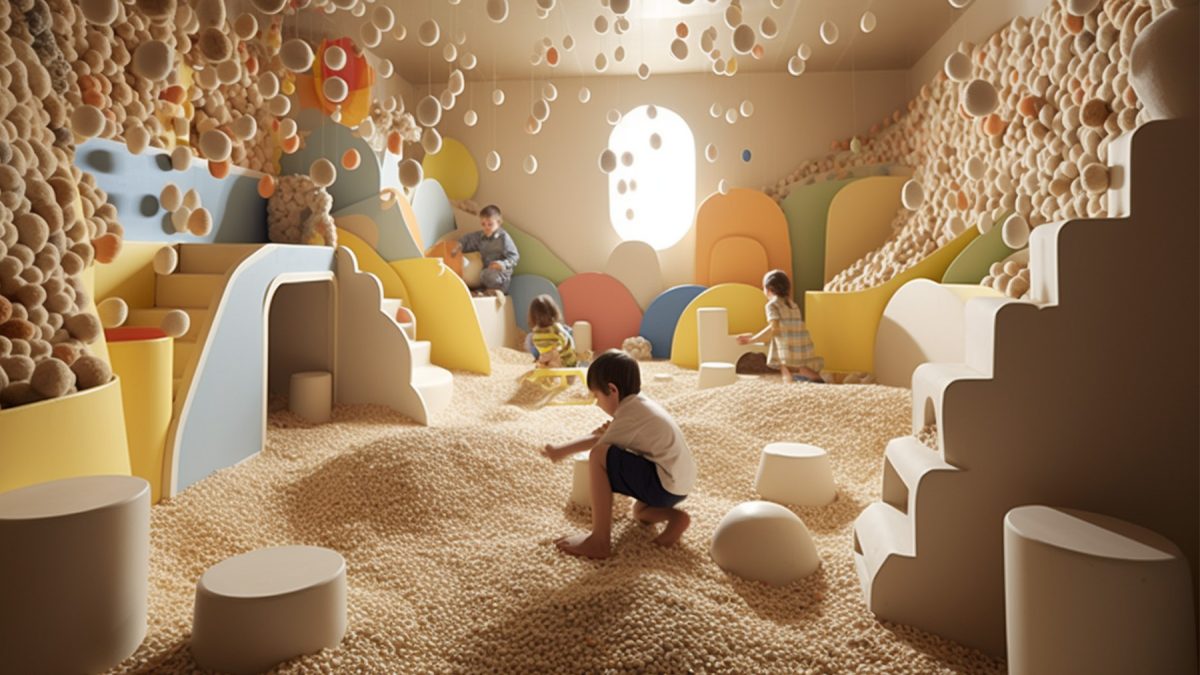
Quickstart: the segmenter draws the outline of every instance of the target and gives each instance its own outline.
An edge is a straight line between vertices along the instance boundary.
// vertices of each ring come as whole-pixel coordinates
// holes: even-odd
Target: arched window
[[[616,169],[609,174],[609,201],[610,219],[616,232],[624,240],[641,240],[658,250],[668,248],[681,240],[692,226],[695,209],[696,159],[694,137],[687,123],[674,111],[659,106],[640,106],[628,112],[612,130],[608,146],[617,156]]]

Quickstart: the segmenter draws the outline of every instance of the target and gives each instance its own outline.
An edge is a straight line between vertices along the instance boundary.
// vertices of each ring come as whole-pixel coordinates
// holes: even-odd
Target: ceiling
[[[444,82],[452,67],[443,57],[447,44],[454,43],[460,57],[468,51],[477,57],[477,68],[465,73],[468,79],[517,79],[600,75],[594,65],[598,53],[605,53],[608,64],[602,75],[634,75],[644,61],[653,73],[709,72],[713,61],[701,50],[701,35],[710,25],[718,30],[714,44],[725,60],[734,55],[731,30],[725,23],[725,13],[732,0],[632,0],[626,15],[630,28],[621,36],[612,29],[617,16],[600,0],[558,0],[545,18],[539,18],[538,6],[546,0],[509,0],[509,16],[500,24],[489,19],[485,0],[403,0],[379,0],[368,5],[363,18],[344,10],[328,16],[314,9],[295,19],[303,32],[356,38],[378,4],[392,8],[396,18],[395,28],[385,33],[381,44],[371,51],[393,61],[397,73],[411,83]],[[743,22],[759,33],[763,20],[769,16],[777,26],[776,38],[756,37],[764,49],[760,60],[749,54],[737,55],[739,72],[786,72],[788,61],[803,42],[813,49],[805,71],[909,69],[946,30],[962,10],[953,8],[947,0],[782,0],[777,10],[770,0],[742,0]],[[680,61],[670,52],[679,22],[688,24],[688,56]],[[533,64],[532,59],[547,37],[559,53],[559,65]],[[418,41],[419,26],[432,18],[440,27],[440,40],[430,48]],[[838,26],[839,38],[832,46],[822,42],[818,27],[828,19]],[[860,31],[860,18],[869,10],[877,17],[877,27],[869,34]],[[598,15],[608,19],[608,32],[599,35],[594,27]],[[618,47],[624,47],[626,57],[618,63],[613,56]],[[574,36],[574,49],[563,49],[566,35]]]

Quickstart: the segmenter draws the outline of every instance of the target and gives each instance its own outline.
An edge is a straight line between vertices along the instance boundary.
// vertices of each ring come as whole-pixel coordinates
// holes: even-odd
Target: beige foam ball
[[[247,141],[253,138],[257,132],[257,120],[253,115],[245,114],[232,122],[230,126],[231,131],[241,140]]]
[[[1104,192],[1109,188],[1110,182],[1110,177],[1108,167],[1099,163],[1090,163],[1084,167],[1080,175],[1082,185],[1087,192],[1094,194],[1099,194]]]
[[[435,128],[426,128],[422,134],[421,139],[421,144],[427,155],[432,155],[437,154],[441,150],[443,142],[441,135]]]
[[[166,183],[160,193],[159,198],[160,207],[168,211],[176,211],[182,204],[182,193],[178,187],[172,183]]]
[[[961,51],[954,51],[946,60],[944,66],[944,71],[948,78],[956,82],[966,82],[971,76],[973,67],[969,56]]]
[[[54,358],[48,358],[39,362],[35,367],[30,380],[31,387],[40,395],[45,398],[55,398],[65,395],[75,383],[76,377],[69,366],[64,362]]]
[[[130,153],[135,154],[139,154],[144,151],[149,144],[150,138],[150,133],[144,127],[134,126],[125,131],[126,146]]]
[[[97,136],[103,131],[106,121],[104,115],[96,106],[88,105],[80,105],[71,114],[71,127],[73,132],[84,139]]]
[[[994,112],[999,107],[999,96],[994,86],[988,81],[981,79],[975,79],[966,85],[963,91],[962,98],[963,108],[974,117],[984,117]]]
[[[163,246],[156,251],[153,260],[153,268],[156,274],[165,276],[174,273],[178,265],[178,252],[174,246]]]
[[[1017,250],[1023,249],[1027,246],[1030,234],[1030,229],[1028,223],[1025,218],[1018,214],[1013,214],[1006,219],[1003,224],[1001,233],[1002,239],[1005,245],[1012,249]]]
[[[416,119],[422,126],[429,127],[435,126],[440,122],[442,113],[442,108],[440,103],[436,97],[428,95],[419,100],[416,110]],[[495,91],[501,93],[500,103],[503,101],[502,94],[499,89]]]
[[[212,129],[201,134],[199,141],[200,150],[209,161],[222,162],[228,160],[232,152],[232,140],[223,132],[216,129]]]
[[[160,323],[160,327],[169,337],[178,339],[186,335],[190,328],[190,317],[185,311],[177,309],[172,309],[166,313]]]
[[[345,100],[350,92],[347,83],[340,77],[334,76],[324,80],[322,84],[322,92],[327,100],[334,103],[339,103]]]
[[[193,155],[191,149],[185,146],[179,146],[172,150],[170,157],[173,169],[179,171],[185,171],[191,167]]]
[[[97,314],[103,327],[111,329],[122,326],[128,318],[129,308],[125,300],[119,297],[111,297],[100,301],[97,305]]]
[[[282,65],[289,70],[296,73],[302,73],[308,71],[311,67],[314,59],[314,55],[311,46],[303,40],[298,38],[292,38],[283,43],[279,54]]]
[[[413,189],[420,184],[423,178],[423,168],[415,159],[409,158],[402,161],[398,168],[399,178],[402,185],[406,188]]]
[[[184,206],[171,213],[171,221],[173,229],[177,233],[183,233],[187,231],[187,224],[193,210]]]
[[[187,229],[192,235],[200,237],[206,236],[211,233],[213,225],[212,216],[208,209],[203,207],[192,211],[187,220]]]
[[[924,190],[919,182],[915,180],[909,180],[903,185],[901,197],[902,203],[905,208],[911,211],[915,211],[920,208],[924,202],[925,196]]]
[[[321,158],[314,161],[310,166],[309,175],[315,185],[320,188],[324,188],[330,186],[336,181],[337,175],[336,168],[331,161],[325,158]]]
[[[84,17],[88,22],[99,25],[110,25],[115,21],[119,14],[120,3],[116,0],[82,0],[80,3],[80,8]]]

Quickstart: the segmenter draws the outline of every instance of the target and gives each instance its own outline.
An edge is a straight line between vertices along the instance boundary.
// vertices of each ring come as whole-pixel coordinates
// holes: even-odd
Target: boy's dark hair
[[[589,367],[587,374],[587,386],[589,390],[607,392],[609,383],[615,385],[621,401],[628,396],[640,393],[640,368],[636,360],[623,351],[611,349],[598,356]]]
[[[528,323],[531,330],[536,327],[548,327],[562,321],[561,313],[553,297],[547,294],[543,294],[535,297],[531,302],[528,314]]]
[[[491,204],[484,207],[480,212],[480,218],[501,218],[502,214],[501,210],[498,206]]]
[[[763,279],[763,286],[776,296],[780,298],[789,306],[794,305],[791,295],[792,286],[789,278],[784,270],[776,269],[768,272]]]

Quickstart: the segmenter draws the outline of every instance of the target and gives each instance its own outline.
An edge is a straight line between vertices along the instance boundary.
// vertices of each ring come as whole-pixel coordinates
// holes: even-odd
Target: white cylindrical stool
[[[574,342],[576,352],[592,351],[593,347],[592,332],[592,327],[590,323],[586,321],[576,321],[572,326],[572,335]]]
[[[147,627],[147,590],[149,570],[150,486],[144,479],[126,476],[86,476],[43,483],[0,493],[0,671],[19,673],[99,672],[108,670],[132,654],[144,639]]]
[[[207,669],[235,673],[254,673],[264,671],[282,661],[335,646],[341,641],[346,629],[346,580],[344,559],[336,551],[312,546],[283,546],[259,549],[223,560],[207,570],[197,584],[191,648],[197,663]]]
[[[1016,674],[1057,673],[1195,673],[1197,665],[1191,582],[1188,561],[1176,545],[1155,532],[1112,517],[1082,511],[1036,506],[1014,507],[1004,518],[1004,560],[1008,672]]]
[[[706,362],[700,364],[699,373],[698,388],[704,389],[730,385],[737,382],[737,376],[734,364],[717,362]]]
[[[737,505],[724,516],[714,532],[710,553],[714,561],[724,570],[741,577],[774,585],[785,585],[809,575],[819,567],[820,559],[808,529],[801,519],[785,507],[766,501],[752,501]]]
[[[573,476],[571,495],[571,501],[581,506],[591,508],[589,462],[590,452],[578,452],[572,456]]]
[[[757,493],[765,500],[799,506],[823,506],[833,502],[836,497],[836,489],[833,479],[831,464],[828,454],[824,449],[803,443],[771,443],[762,450],[755,485]]]
[[[324,423],[329,421],[331,417],[332,395],[332,374],[324,371],[297,372],[290,376],[289,409],[293,413],[311,423]]]

